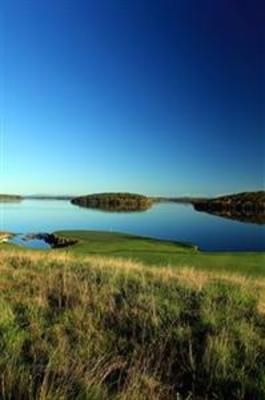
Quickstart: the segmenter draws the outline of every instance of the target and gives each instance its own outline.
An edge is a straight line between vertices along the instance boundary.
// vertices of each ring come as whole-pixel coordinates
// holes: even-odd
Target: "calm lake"
[[[81,208],[73,205],[69,201],[41,200],[25,200],[18,203],[0,203],[0,231],[7,231],[19,233],[53,232],[57,230],[101,230],[123,232],[163,239],[188,242],[198,245],[202,250],[219,251],[265,251],[265,225],[261,226],[250,223],[245,223],[227,219],[195,211],[191,205],[187,205],[168,203],[159,204],[147,211],[138,213],[111,213]]]

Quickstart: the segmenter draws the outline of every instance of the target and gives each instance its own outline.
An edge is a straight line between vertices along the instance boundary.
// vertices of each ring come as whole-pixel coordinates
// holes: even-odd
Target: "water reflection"
[[[265,250],[265,227],[249,223],[244,223],[200,212],[195,211],[191,205],[175,204],[171,203],[159,204],[143,213],[109,213],[77,207],[67,201],[43,200],[26,200],[19,203],[0,203],[0,231],[6,231],[19,233],[40,232],[53,232],[57,230],[99,230],[123,232],[170,240],[182,241],[196,244],[203,250],[225,250],[229,251],[236,250],[256,251]]]
[[[220,217],[246,223],[251,223],[259,225],[264,225],[265,223],[265,214],[261,212],[259,213],[246,212],[242,211],[238,212],[234,209],[233,211],[224,209],[225,210],[203,210],[197,209],[195,204],[195,209],[200,212],[204,212],[210,214]]]

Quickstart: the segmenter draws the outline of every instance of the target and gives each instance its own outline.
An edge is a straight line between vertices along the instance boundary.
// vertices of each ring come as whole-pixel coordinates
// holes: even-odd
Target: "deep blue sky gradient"
[[[230,0],[167,0],[139,1],[103,0],[99,1],[79,0],[0,0],[0,90],[0,130],[0,192],[25,193],[74,194],[107,191],[130,191],[163,195],[209,195],[259,189],[264,185],[264,32],[265,8],[262,1]]]

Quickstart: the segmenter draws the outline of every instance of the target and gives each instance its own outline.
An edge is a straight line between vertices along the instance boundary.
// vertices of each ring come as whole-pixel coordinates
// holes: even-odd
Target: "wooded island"
[[[102,193],[98,194],[95,194],[83,196],[78,197],[71,200],[72,204],[84,207],[90,208],[94,208],[103,210],[108,211],[143,211],[149,209],[153,204],[153,200],[145,196],[137,194],[127,193]]]

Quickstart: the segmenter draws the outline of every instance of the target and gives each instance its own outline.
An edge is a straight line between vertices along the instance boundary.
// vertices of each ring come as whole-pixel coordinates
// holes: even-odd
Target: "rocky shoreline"
[[[71,246],[77,243],[77,240],[64,238],[59,237],[52,233],[34,233],[22,235],[8,232],[0,232],[0,243],[11,243],[16,244],[18,243],[13,243],[12,239],[19,238],[20,238],[22,244],[23,243],[24,243],[26,248],[26,243],[32,241],[37,240],[45,242],[49,247],[54,249],[58,248],[62,248],[66,247]]]
[[[67,247],[73,245],[77,243],[77,240],[70,239],[64,238],[59,237],[54,234],[46,233],[38,233],[34,234],[26,235],[25,240],[32,240],[36,239],[38,240],[42,240],[46,243],[52,248],[60,248]]]

